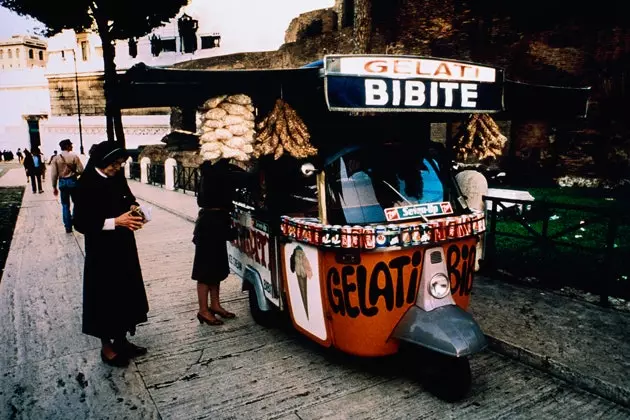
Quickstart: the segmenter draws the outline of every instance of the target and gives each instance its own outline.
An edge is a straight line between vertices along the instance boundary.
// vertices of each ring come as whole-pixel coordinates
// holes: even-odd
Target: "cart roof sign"
[[[486,113],[499,112],[503,110],[504,72],[500,69],[467,62],[408,56],[375,55],[353,56],[334,55],[325,57],[324,70],[327,105],[331,111],[404,112],[421,112]]]

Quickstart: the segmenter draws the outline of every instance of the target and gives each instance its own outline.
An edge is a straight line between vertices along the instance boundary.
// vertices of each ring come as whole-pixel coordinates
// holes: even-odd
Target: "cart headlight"
[[[450,293],[450,284],[449,280],[445,274],[441,273],[433,276],[429,283],[429,292],[431,296],[437,299],[441,299],[447,297]]]

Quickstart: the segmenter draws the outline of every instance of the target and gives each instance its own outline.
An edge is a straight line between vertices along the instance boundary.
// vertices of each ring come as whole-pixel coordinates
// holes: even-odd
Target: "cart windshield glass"
[[[404,145],[385,145],[378,147],[349,148],[343,151],[326,166],[326,177],[327,181],[326,196],[328,219],[331,224],[348,224],[385,223],[386,219],[384,209],[417,204],[447,201],[447,192],[444,186],[439,160],[425,150]]]

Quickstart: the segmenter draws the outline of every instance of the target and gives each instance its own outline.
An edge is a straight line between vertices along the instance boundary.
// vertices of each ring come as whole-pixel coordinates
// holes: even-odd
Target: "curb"
[[[136,198],[146,202],[167,212],[184,219],[190,222],[195,223],[197,217],[192,217],[179,211],[166,206],[164,204],[145,198],[140,194],[135,194]]]
[[[582,389],[607,399],[617,404],[630,408],[630,390],[621,387],[597,378],[588,376],[546,356],[535,353],[529,350],[488,335],[486,335],[490,349],[494,351],[549,374],[574,385]]]

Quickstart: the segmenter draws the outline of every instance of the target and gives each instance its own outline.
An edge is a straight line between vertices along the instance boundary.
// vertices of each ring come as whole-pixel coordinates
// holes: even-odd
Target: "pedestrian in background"
[[[48,162],[48,166],[49,165],[51,164],[53,159],[58,155],[57,150],[55,150],[54,149],[53,154],[50,158]]]
[[[23,155],[21,149],[22,148],[18,148],[16,154],[16,155],[18,158],[18,163],[22,164],[23,160]]]
[[[43,193],[44,191],[42,187],[42,173],[45,164],[40,153],[38,148],[34,147],[32,153],[25,149],[25,155],[23,163],[27,175],[30,179],[33,193]]]
[[[230,271],[229,267],[226,241],[233,239],[230,219],[233,208],[232,202],[236,187],[246,182],[247,173],[232,165],[224,158],[217,161],[206,161],[200,167],[201,176],[197,202],[200,207],[193,234],[193,241],[195,245],[195,252],[191,278],[197,282],[197,294],[199,309],[197,316],[198,322],[210,325],[220,325],[224,322],[215,315],[225,319],[235,318],[235,314],[224,309],[221,304],[220,297],[220,283],[228,277]],[[211,298],[208,306],[208,294]]]
[[[128,156],[128,152],[113,142],[103,141],[94,148],[84,171],[77,183],[74,212],[74,227],[85,236],[85,258],[83,288],[83,333],[100,338],[101,342],[101,359],[108,365],[122,367],[128,365],[129,359],[146,353],[147,349],[131,343],[126,339],[127,333],[134,336],[137,325],[147,321],[148,304],[133,232],[143,227],[143,217],[130,214],[138,204],[130,190],[124,174],[120,172]]]
[[[84,170],[82,162],[74,152],[72,143],[69,139],[65,139],[59,142],[61,153],[57,155],[55,150],[55,154],[51,159],[51,178],[54,196],[60,195],[60,199],[62,207],[62,218],[65,229],[67,233],[72,233],[72,218],[71,205],[70,201],[75,202],[74,193],[78,177]]]

